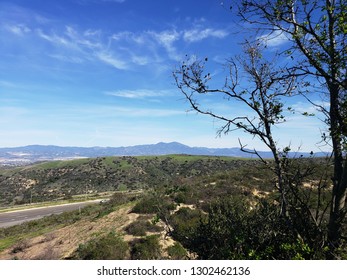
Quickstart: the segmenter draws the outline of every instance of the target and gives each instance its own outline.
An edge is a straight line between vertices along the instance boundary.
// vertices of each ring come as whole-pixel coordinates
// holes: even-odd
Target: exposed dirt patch
[[[267,197],[270,193],[270,192],[265,191],[261,191],[254,188],[254,189],[251,190],[252,194],[254,197],[263,198]]]
[[[182,203],[178,205],[175,210],[171,211],[170,215],[171,214],[173,214],[180,210],[182,208],[190,208],[188,209],[194,210],[196,209],[196,205],[192,204],[184,204]]]
[[[60,229],[55,230],[44,235],[21,241],[10,248],[0,253],[0,259],[17,259],[28,260],[39,259],[44,260],[69,258],[75,251],[81,243],[85,243],[91,239],[109,232],[113,230],[122,234],[125,241],[130,243],[135,239],[142,238],[140,237],[126,234],[124,230],[128,225],[145,216],[131,212],[133,206],[126,206],[103,217],[94,221],[86,220],[80,220],[73,224]],[[163,221],[159,221],[157,225],[164,229],[159,232],[149,232],[145,235],[150,235],[154,234],[159,235],[159,242],[161,246],[163,258],[168,258],[167,252],[167,248],[173,245],[175,241],[171,237],[167,235],[167,227]],[[147,221],[151,221],[153,217],[149,216]]]
[[[130,213],[131,206],[121,208],[117,211],[113,212],[106,216],[94,221],[90,221],[82,220],[77,222],[72,225],[56,230],[44,235],[22,241],[22,244],[18,244],[0,253],[0,259],[63,259],[68,257],[78,248],[79,244],[84,243],[96,236],[98,236],[113,230],[117,232],[122,232],[122,229],[137,219],[139,215],[134,213]]]
[[[169,258],[169,256],[167,252],[168,247],[172,246],[175,242],[172,238],[172,237],[168,235],[168,226],[161,220],[155,224],[158,226],[163,229],[163,230],[156,232],[146,232],[146,236],[153,235],[159,235],[159,243],[161,247],[161,254],[163,259]],[[130,243],[137,239],[139,239],[144,238],[140,236],[136,236],[129,234],[125,234],[123,237],[125,241]],[[148,221],[152,223],[152,220],[155,215],[138,215],[137,219],[140,219],[144,217],[144,216],[148,216]]]

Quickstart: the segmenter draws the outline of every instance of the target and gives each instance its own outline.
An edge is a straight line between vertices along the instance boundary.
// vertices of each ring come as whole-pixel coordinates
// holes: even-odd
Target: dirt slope
[[[60,229],[58,229],[44,235],[25,240],[6,250],[0,253],[0,259],[62,259],[68,257],[77,249],[78,245],[85,242],[94,237],[111,231],[122,232],[122,229],[138,218],[138,214],[130,213],[131,207],[127,206],[109,214],[106,216],[93,222],[82,220]]]

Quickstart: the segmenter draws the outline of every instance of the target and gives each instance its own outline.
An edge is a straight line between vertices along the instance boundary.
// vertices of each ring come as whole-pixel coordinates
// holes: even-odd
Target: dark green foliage
[[[174,210],[175,206],[173,202],[172,202],[160,192],[160,190],[155,191],[157,192],[151,193],[145,196],[134,206],[132,211],[135,213],[144,214],[157,214],[161,216],[168,214],[170,210]]]
[[[296,225],[290,223],[279,215],[277,206],[262,200],[257,206],[252,209],[247,201],[228,199],[217,201],[210,206],[207,219],[201,219],[199,224],[191,234],[189,242],[185,242],[187,248],[193,252],[197,253],[200,259],[312,259],[324,257],[324,249],[315,247],[316,242],[311,242],[311,236],[307,236],[301,235],[294,229]],[[306,220],[302,219],[297,219],[296,223],[303,223],[302,227],[306,226],[310,228],[310,224],[305,224]]]
[[[135,241],[132,246],[131,253],[131,259],[136,260],[156,260],[161,258],[161,247],[159,243],[159,236],[157,235],[152,235]]]
[[[204,220],[195,218],[195,226],[189,232],[190,238],[184,241],[184,236],[180,234],[178,240],[190,250],[198,254],[199,259],[238,259],[241,252],[245,250],[245,236],[243,232],[246,227],[245,222],[245,218],[247,211],[244,204],[233,205],[233,209],[229,203],[221,202],[210,205],[207,219]]]
[[[158,209],[158,205],[156,205],[152,198],[148,196],[147,197],[143,197],[139,202],[138,201],[134,207],[133,206],[132,212],[140,214],[153,214],[157,213]]]
[[[80,244],[75,254],[75,259],[90,260],[122,260],[127,259],[128,255],[129,247],[127,243],[118,235],[111,232],[105,236],[99,238],[93,239],[84,244]]]
[[[194,210],[185,207],[180,209],[174,214],[170,218],[170,224],[173,229],[172,233],[172,237],[182,243],[184,247],[190,248],[192,245],[192,240],[199,224],[203,218],[203,215],[200,210]]]
[[[187,252],[186,250],[180,243],[176,242],[172,246],[168,247],[167,251],[169,256],[170,256],[170,259],[177,260],[182,260],[187,259]]]
[[[137,236],[145,236],[147,232],[157,232],[162,230],[162,228],[160,226],[152,224],[152,223],[147,220],[144,220],[140,219],[130,224],[130,225],[125,228],[125,231],[129,234]]]
[[[173,201],[179,204],[188,202],[188,198],[187,197],[189,194],[190,189],[188,186],[184,185],[178,186],[180,185],[176,185],[172,187],[167,189],[166,194],[170,196]]]

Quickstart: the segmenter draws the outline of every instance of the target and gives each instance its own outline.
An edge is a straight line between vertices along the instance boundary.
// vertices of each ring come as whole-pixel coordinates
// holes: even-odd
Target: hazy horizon
[[[49,147],[70,148],[78,148],[89,149],[98,148],[102,149],[113,148],[128,148],[144,146],[153,146],[161,144],[167,145],[172,144],[182,145],[187,147],[190,148],[195,148],[212,149],[210,150],[217,149],[215,150],[222,149],[237,149],[241,151],[241,148],[236,146],[232,147],[220,147],[198,146],[191,146],[180,142],[174,141],[170,142],[165,142],[149,143],[145,143],[136,145],[120,146],[69,146],[51,145],[33,144],[29,145],[19,146],[0,147],[0,149],[12,149],[28,147],[36,146],[41,147]],[[296,153],[309,153],[313,150],[292,149],[290,152]],[[332,151],[325,150],[323,149],[318,151],[314,151],[314,153],[329,153]],[[257,151],[262,152],[272,152],[268,149],[267,149],[262,150],[258,149]]]

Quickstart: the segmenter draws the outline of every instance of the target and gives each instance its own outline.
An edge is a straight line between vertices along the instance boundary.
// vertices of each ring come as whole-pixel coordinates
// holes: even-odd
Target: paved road
[[[96,203],[100,202],[100,200],[93,200],[95,201],[90,201],[77,203],[67,204],[55,206],[50,206],[46,207],[23,210],[11,211],[13,212],[0,213],[0,228],[4,227],[8,227],[19,224],[29,221],[39,219],[45,216],[48,216],[54,214],[60,214],[69,211],[76,210],[89,204]]]

